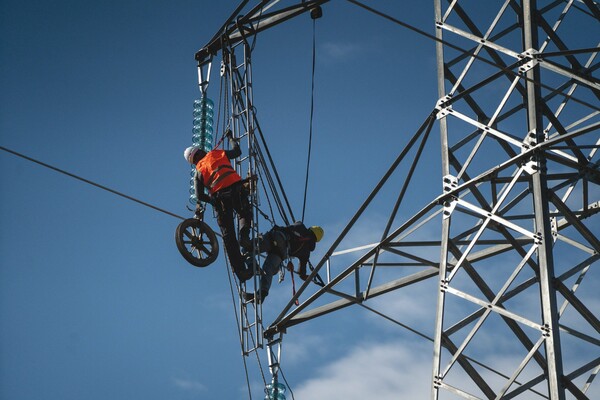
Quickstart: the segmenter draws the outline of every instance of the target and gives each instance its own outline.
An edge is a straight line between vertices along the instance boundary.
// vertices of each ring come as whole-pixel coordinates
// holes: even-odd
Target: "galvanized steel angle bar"
[[[590,257],[590,262],[581,263],[580,265],[584,265],[584,268],[580,270],[579,276],[576,281],[571,287],[570,291],[574,296],[590,267],[593,262]],[[594,339],[575,331],[574,329],[568,328],[561,324],[561,329],[567,330],[570,333],[585,340],[600,346],[600,340]],[[565,298],[563,303],[559,310],[559,319],[560,319],[570,304],[569,298]],[[559,282],[564,282],[565,276],[570,276],[571,272],[571,271],[562,275],[556,280]],[[597,254],[594,258],[597,260],[598,256]],[[578,266],[574,267],[578,269]]]
[[[559,134],[564,136],[568,134],[567,130],[564,127],[557,117],[548,106],[544,100],[540,98],[541,109],[542,113],[553,125]],[[586,157],[572,140],[569,139],[565,142],[572,147],[570,149],[574,156],[568,156],[582,163],[588,162],[587,161]],[[548,140],[548,136],[545,132],[545,130],[542,130],[539,140],[544,141]]]
[[[479,227],[479,229],[476,233],[474,237],[472,238],[467,246],[466,250],[462,253],[461,257],[455,264],[450,274],[447,276],[446,281],[450,282],[458,272],[461,267],[471,251],[486,228],[490,221],[490,218],[486,218]]]
[[[467,202],[461,199],[457,199],[458,203],[460,206],[470,210],[478,214],[482,217],[484,217],[494,221],[495,222],[520,233],[523,235],[532,239],[536,239],[537,237],[536,233],[530,231],[524,228],[509,221],[508,220],[488,211]]]
[[[562,281],[565,281],[571,277],[576,275],[576,274],[580,273],[580,276],[575,284],[579,283],[583,276],[586,272],[590,265],[599,260],[600,260],[600,254],[596,254],[587,258],[563,273],[556,278]]]
[[[600,94],[600,82],[595,80],[591,80],[572,70],[563,67],[548,60],[540,59],[539,65],[543,68],[561,75],[578,82],[593,91],[598,97]]]
[[[475,396],[465,391],[459,389],[453,386],[446,383],[440,379],[440,380],[437,386],[457,395],[468,400],[483,400],[482,398],[478,397]]]
[[[483,314],[487,309],[482,307],[456,323],[452,326],[445,329],[444,333],[448,335],[452,335],[464,327],[471,323]],[[531,287],[537,283],[537,278],[532,277],[516,286],[516,287],[505,293],[499,300],[500,303],[503,303],[515,297],[519,294]]]
[[[587,121],[600,115],[600,111],[598,110],[597,110],[577,120],[566,126],[565,127],[565,131],[569,131]],[[557,135],[559,135],[562,133],[557,132],[549,136],[549,138],[552,138]],[[587,159],[592,159],[593,155],[591,152]],[[594,152],[598,151],[598,147],[597,147],[591,150],[593,151]],[[597,143],[596,141],[596,147],[600,143],[600,139]],[[547,129],[549,134],[550,127],[550,125]]]
[[[490,120],[487,125],[493,125],[496,121],[501,112],[506,104],[510,96],[511,96],[520,80],[520,77],[516,76],[512,81],[510,86],[509,87],[500,103],[496,109],[496,110],[490,119]]]
[[[540,338],[536,343],[531,349],[526,356],[519,365],[511,377],[506,383],[503,387],[498,393],[495,399],[498,400],[503,399],[505,394],[508,390],[515,382],[517,378],[521,373],[528,363],[530,362],[532,357],[536,354],[539,348],[544,342],[544,338],[540,336]]]
[[[445,369],[442,373],[442,376],[446,376],[449,372],[452,367],[459,357],[463,357],[465,355],[463,353],[466,348],[473,338],[476,335],[483,324],[492,311],[490,307],[484,309],[482,315],[480,315],[477,321],[470,331],[464,339],[462,343],[453,354],[451,359],[447,364]]]
[[[523,146],[522,142],[504,133],[485,124],[475,120],[455,110],[451,109],[449,113],[475,127],[479,129],[489,133],[502,140],[513,145],[518,148],[522,148]]]
[[[517,60],[521,59],[520,54],[514,51],[503,46],[498,45],[491,41],[487,40],[480,36],[475,35],[453,26],[443,23],[438,22],[436,25],[437,27],[456,34],[462,37],[470,40],[474,42],[507,55]]]
[[[560,15],[556,20],[555,24],[550,28],[552,32],[556,32],[564,20],[565,17],[569,11],[575,0],[568,0]],[[539,50],[541,54],[551,41],[550,34],[540,46]],[[546,21],[543,17],[544,13],[542,12],[537,12],[538,19]]]
[[[454,7],[458,1],[459,0],[452,0],[442,18],[441,17],[441,22],[445,22],[448,18],[452,12]]]
[[[600,367],[597,367],[593,372],[588,378],[585,384],[581,390],[583,393],[587,393],[587,392],[593,381],[596,377],[600,371]]]
[[[595,346],[600,347],[600,339],[595,338],[583,333],[568,326],[561,324],[559,324],[559,329],[569,335],[580,340]]]
[[[569,100],[579,85],[576,83],[572,83],[571,86],[567,92],[566,95],[561,102],[554,113],[557,119],[565,108]],[[596,114],[600,112],[600,111],[595,111],[597,112],[591,114],[587,117],[585,117],[575,122],[564,128],[566,129],[570,129],[589,118]],[[589,69],[593,61],[596,57],[598,53],[591,54],[584,67],[585,69]],[[544,130],[544,132],[549,133],[552,127],[552,123],[550,121]],[[597,46],[600,46],[599,42]]]
[[[429,123],[426,128],[419,145],[416,151],[412,162],[409,168],[389,218],[381,237],[382,242],[387,237],[392,226],[393,222],[397,215],[399,208],[403,201],[409,186],[413,179],[414,172],[420,160],[432,129],[433,127],[433,123]],[[365,292],[365,300],[368,298],[370,289],[374,276],[380,251],[377,251],[374,257]]]
[[[530,327],[536,330],[542,331],[543,326],[526,318],[505,309],[489,302],[480,299],[463,291],[454,288],[448,285],[446,292],[454,295],[472,303],[480,306],[484,308],[488,308],[492,311],[505,317],[507,317],[522,324]]]
[[[478,319],[485,313],[489,311],[487,308],[482,307],[468,315],[448,328],[444,329],[444,334],[449,337],[461,330],[473,322]]]
[[[489,131],[484,129],[480,135],[479,135],[477,143],[473,147],[469,155],[463,165],[462,169],[457,173],[457,178],[460,179],[474,158],[477,152],[487,135]],[[487,127],[494,125],[496,119],[508,100],[514,89],[519,81],[520,78],[516,77],[511,84],[504,97],[496,109],[496,110],[486,125]],[[453,151],[458,148],[462,147],[460,142],[451,148]],[[479,130],[475,132],[472,135],[476,135]]]
[[[589,371],[594,370],[594,375],[598,373],[600,369],[600,357],[598,357],[583,365],[577,369],[565,376],[569,379],[573,380]]]
[[[598,253],[594,250],[594,249],[572,239],[564,235],[557,233],[555,237],[555,241],[560,241],[571,246],[571,247],[576,248],[591,255],[594,255]]]
[[[590,309],[586,307],[584,303],[577,298],[574,293],[570,290],[560,281],[556,281],[554,284],[557,289],[560,293],[570,304],[590,325],[590,326],[596,330],[596,332],[600,333],[600,321]]]
[[[465,373],[469,376],[481,391],[485,397],[490,398],[493,396],[494,392],[474,366],[474,364],[503,377],[503,374],[495,370],[494,370],[482,363],[477,361],[471,357],[461,354],[458,358],[458,363],[462,368]],[[457,353],[457,347],[447,335],[442,334],[442,346],[452,354]]]
[[[550,200],[562,214],[565,218],[588,242],[594,249],[596,253],[600,253],[600,241],[597,236],[586,227],[573,213],[552,190],[549,194]]]
[[[471,315],[480,314],[478,320],[464,340],[457,352],[449,363],[446,370],[445,375],[457,358],[464,350],[468,344],[483,324],[489,315],[500,302],[504,301],[504,294],[522,270],[527,261],[533,254],[538,247],[534,244],[512,273],[498,292],[492,301],[478,311]],[[456,325],[453,330],[456,331]],[[449,287],[448,291],[452,292]],[[444,332],[449,335],[448,331]],[[460,297],[464,297],[459,294]],[[462,326],[467,326],[463,324]]]
[[[322,288],[308,299],[299,305],[301,306],[307,302],[311,302],[325,293],[331,294],[342,298],[327,304],[305,311],[296,309],[288,314],[278,323],[274,323],[264,332],[269,333],[283,331],[290,327],[306,321],[355,304],[359,304],[363,299],[334,290],[328,284],[329,288]],[[438,275],[438,268],[431,268],[381,285],[372,289],[370,296],[372,298],[434,277]]]
[[[493,292],[489,287],[482,277],[480,277],[472,266],[467,262],[464,267],[465,270],[469,275],[473,281],[479,288],[488,300],[489,302],[495,297]],[[510,318],[503,316],[501,316],[504,321],[513,332],[516,337],[526,349],[530,349],[533,344],[526,333],[522,329],[517,322]],[[537,363],[543,368],[546,366],[546,362],[542,355],[536,352],[535,358]],[[508,293],[503,299],[504,301],[518,291],[512,289],[512,293]],[[453,248],[452,251],[456,253],[457,250]],[[536,279],[533,283],[537,283]]]
[[[578,137],[596,129],[600,128],[600,122],[578,130],[570,132],[569,134],[550,139],[529,149],[482,173],[477,176],[466,181],[451,191],[440,196],[436,200],[438,203],[443,201],[471,187],[477,186],[480,183],[488,180],[502,171],[517,163],[534,155],[535,152],[546,149],[552,146],[572,138]]]
[[[416,261],[420,264],[419,265],[438,268],[439,267],[439,263],[438,262],[426,259],[413,254],[398,250],[392,247],[386,247],[387,251],[389,252],[397,255],[403,257]]]
[[[451,94],[453,94],[461,83],[479,54],[484,45],[480,42],[478,43],[476,48],[473,52],[463,70],[450,91]],[[487,31],[483,36],[483,40],[487,41],[503,14],[511,0],[506,0],[494,19]]]
[[[518,396],[527,391],[531,391],[535,393],[542,398],[546,399],[550,398],[545,394],[538,392],[534,391],[534,387],[539,384],[543,382],[547,379],[545,372],[533,378],[528,381],[523,383],[518,387],[511,391],[507,393],[503,396],[502,400],[512,399]],[[537,351],[536,354],[540,354]]]

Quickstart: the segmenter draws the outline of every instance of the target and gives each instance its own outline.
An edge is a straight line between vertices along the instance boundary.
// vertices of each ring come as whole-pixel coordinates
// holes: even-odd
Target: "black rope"
[[[271,218],[269,218],[256,204],[256,208],[266,220],[270,221],[273,225],[275,220],[273,208],[271,202],[271,200],[268,194],[267,189],[265,185],[265,179],[267,178],[263,178],[263,173],[262,173],[260,168],[257,168],[257,172],[259,176],[259,180],[266,198],[268,207],[271,214]]]
[[[312,63],[311,86],[311,94],[310,117],[309,136],[308,151],[305,182],[302,215],[301,221],[304,222],[308,186],[311,155],[312,142],[313,126],[314,104],[315,71],[316,57],[316,19],[313,19],[313,29],[312,52]]]
[[[160,208],[148,203],[110,188],[74,174],[48,164],[15,151],[2,146],[0,146],[0,150],[7,152],[50,169],[68,176],[86,183],[101,189],[125,198],[155,210],[174,217],[182,220],[186,219],[184,217]]]
[[[284,189],[267,144],[256,116],[256,111],[253,107],[253,114],[257,130],[263,147],[265,151],[279,187],[287,208],[292,220],[295,220],[295,218],[288,199]],[[287,226],[288,222],[287,214],[286,215],[284,211],[282,215]],[[267,171],[266,158],[265,160],[263,156],[264,162],[264,170]],[[274,193],[278,193],[275,190]],[[257,147],[258,149],[258,142]]]

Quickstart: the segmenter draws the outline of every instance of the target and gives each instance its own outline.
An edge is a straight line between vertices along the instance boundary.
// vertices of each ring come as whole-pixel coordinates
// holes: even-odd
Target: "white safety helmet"
[[[193,164],[193,161],[194,157],[196,154],[200,149],[200,148],[195,146],[191,146],[191,147],[186,148],[184,152],[184,158],[191,164]]]

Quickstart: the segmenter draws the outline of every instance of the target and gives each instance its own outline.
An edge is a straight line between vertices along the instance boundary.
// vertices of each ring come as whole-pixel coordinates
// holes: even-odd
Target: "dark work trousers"
[[[241,182],[237,182],[232,185],[219,191],[213,195],[214,199],[214,207],[217,213],[217,221],[220,227],[226,252],[233,269],[236,274],[246,269],[236,234],[234,219],[234,210],[240,218],[239,224],[241,229],[250,228],[252,217],[252,210],[247,195],[243,189]]]
[[[260,284],[260,288],[264,293],[268,293],[272,283],[273,276],[277,274],[280,267],[280,265],[284,258],[287,258],[287,238],[284,232],[273,229],[265,234],[264,236],[259,238],[260,244],[260,252],[266,252],[267,255],[262,267],[263,272],[261,275]]]

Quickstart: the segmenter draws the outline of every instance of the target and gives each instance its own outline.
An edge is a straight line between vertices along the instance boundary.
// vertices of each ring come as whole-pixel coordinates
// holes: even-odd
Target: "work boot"
[[[268,291],[261,289],[260,289],[257,294],[256,299],[256,304],[261,304],[267,296],[268,295]],[[255,301],[255,294],[250,292],[251,293],[244,292],[243,291],[242,296],[246,302],[251,302]]]

